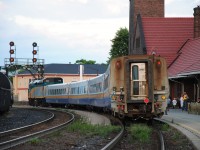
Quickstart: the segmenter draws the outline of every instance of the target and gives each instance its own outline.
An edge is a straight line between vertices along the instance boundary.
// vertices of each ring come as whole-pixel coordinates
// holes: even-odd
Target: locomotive
[[[130,117],[135,119],[142,118],[147,119],[151,119],[155,117],[161,117],[164,113],[166,109],[167,104],[166,99],[169,95],[169,88],[167,72],[166,62],[164,58],[159,56],[151,55],[133,55],[131,56],[125,56],[116,58],[112,60],[105,73],[91,79],[77,82],[65,83],[61,83],[55,82],[55,84],[47,84],[41,81],[41,87],[37,82],[37,87],[34,82],[30,83],[29,94],[29,102],[34,100],[42,104],[48,104],[53,106],[58,105],[62,105],[67,107],[72,105],[83,106],[88,107],[94,109],[99,109],[107,110],[111,111],[113,115],[122,118],[126,117]]]
[[[0,114],[2,114],[9,111],[9,110],[13,103],[13,87],[11,82],[7,76],[1,72],[0,73]]]
[[[44,89],[47,85],[63,83],[63,79],[58,77],[54,78],[48,78],[39,80],[35,80],[29,83],[28,96],[29,101],[29,105],[36,106],[40,105],[42,106],[46,106],[45,94]]]

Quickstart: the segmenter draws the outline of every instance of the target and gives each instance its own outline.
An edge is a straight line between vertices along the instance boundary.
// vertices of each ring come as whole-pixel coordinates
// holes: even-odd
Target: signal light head
[[[10,59],[10,62],[14,62],[14,58],[12,56]]]
[[[14,42],[12,40],[9,44],[10,46],[14,46]]]
[[[14,54],[14,50],[12,49],[10,49],[10,54]]]
[[[37,47],[37,43],[35,42],[33,42],[32,46],[35,47]]]
[[[36,60],[38,59],[34,58],[32,60],[34,63],[38,61]]]
[[[38,51],[34,50],[32,51],[33,55],[36,55],[38,53],[36,52]]]

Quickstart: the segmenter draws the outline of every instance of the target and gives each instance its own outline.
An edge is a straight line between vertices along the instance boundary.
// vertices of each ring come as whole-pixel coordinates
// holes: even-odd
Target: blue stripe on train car
[[[94,99],[96,98],[90,99],[91,101],[91,105],[97,107],[106,107],[111,108],[111,101],[109,97],[101,99]]]
[[[70,104],[84,105],[90,105],[91,101],[87,98],[76,99],[74,98],[72,99],[71,97],[68,102]]]
[[[64,99],[52,98],[47,98],[46,101],[46,103],[50,103],[59,104],[68,104],[68,99]]]
[[[48,98],[46,99],[46,103],[63,104],[68,104],[83,105],[89,105],[97,107],[104,107],[111,108],[111,102],[110,97],[106,97],[108,98],[98,99],[95,98],[91,99],[86,98],[78,99],[64,99],[52,98]]]

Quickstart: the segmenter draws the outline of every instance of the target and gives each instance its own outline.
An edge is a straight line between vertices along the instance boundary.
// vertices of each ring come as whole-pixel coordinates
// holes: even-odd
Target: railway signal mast
[[[10,54],[10,63],[12,64],[14,61],[16,57],[16,52],[16,48],[13,41],[12,41],[9,43],[10,47],[10,52],[9,50]],[[15,57],[13,57],[13,53],[15,56]]]
[[[45,77],[43,77],[44,71],[44,59],[39,59],[39,47],[36,42],[33,42],[32,47],[33,45],[33,52],[32,50],[33,58],[16,58],[16,47],[13,41],[12,41],[9,43],[10,47],[9,54],[10,52],[10,58],[6,58],[4,59],[4,63],[6,71],[6,75],[8,76],[8,72],[11,71],[16,71],[18,69],[24,69],[30,72],[34,79],[41,79]],[[39,76],[37,77],[36,78],[36,73]]]
[[[38,54],[36,53],[40,50],[36,50],[35,48],[37,47],[37,49],[38,49],[37,43],[35,42],[32,44],[33,48],[32,55],[33,53],[33,59],[32,60],[34,64],[37,62],[37,58],[34,57]]]

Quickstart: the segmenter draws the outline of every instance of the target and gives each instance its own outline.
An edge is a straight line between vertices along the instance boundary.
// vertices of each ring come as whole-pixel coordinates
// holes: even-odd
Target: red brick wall
[[[134,0],[134,15],[135,17],[140,13],[142,17],[164,17],[164,0]]]
[[[200,7],[199,6],[195,8],[194,9],[194,38],[200,37]]]

